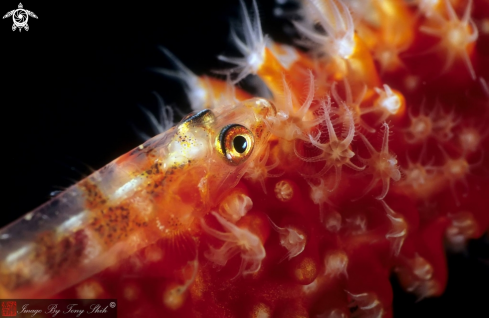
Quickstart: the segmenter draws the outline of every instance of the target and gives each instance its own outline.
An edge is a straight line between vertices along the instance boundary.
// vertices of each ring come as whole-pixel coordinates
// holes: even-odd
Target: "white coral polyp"
[[[239,253],[242,259],[240,268],[237,276],[241,274],[245,275],[257,273],[261,269],[261,264],[266,255],[266,252],[260,239],[248,230],[240,228],[225,219],[216,212],[210,213],[215,216],[218,221],[227,232],[220,232],[211,228],[203,221],[201,223],[203,230],[209,234],[225,242],[220,248],[215,248],[211,246],[209,250],[204,254],[206,258],[218,265],[223,266],[233,257]]]

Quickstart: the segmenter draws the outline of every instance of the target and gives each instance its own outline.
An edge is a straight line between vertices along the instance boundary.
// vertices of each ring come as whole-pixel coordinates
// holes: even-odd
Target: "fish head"
[[[258,159],[266,147],[270,134],[268,118],[276,113],[275,107],[267,100],[260,98],[254,98],[234,103],[213,110],[207,109],[192,113],[187,116],[178,124],[167,132],[148,141],[149,146],[159,148],[159,156],[168,177],[165,181],[165,191],[171,191],[197,211],[207,212],[227,189],[233,188],[244,174],[251,162]]]

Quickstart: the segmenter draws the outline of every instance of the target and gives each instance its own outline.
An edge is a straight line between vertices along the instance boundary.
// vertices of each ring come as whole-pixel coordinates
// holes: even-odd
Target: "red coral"
[[[203,173],[192,171],[187,179],[199,179],[198,188],[178,188],[178,200],[172,201],[162,194],[152,196],[163,215],[156,218],[161,235],[151,227],[153,241],[134,250],[122,260],[52,296],[67,298],[118,298],[120,307],[119,316],[126,317],[393,317],[391,275],[396,274],[402,287],[420,299],[442,294],[447,284],[446,248],[462,251],[470,239],[481,237],[489,229],[489,216],[484,208],[489,187],[487,150],[489,143],[484,127],[489,107],[489,57],[487,24],[489,8],[484,1],[443,1],[432,7],[425,1],[414,7],[398,0],[370,1],[359,10],[354,1],[324,0],[324,13],[316,0],[306,11],[312,21],[296,24],[301,32],[314,42],[325,40],[336,45],[328,49],[307,41],[309,53],[290,47],[296,58],[286,62],[275,50],[263,48],[257,17],[248,26],[253,36],[243,43],[235,33],[232,39],[246,55],[246,44],[263,51],[263,64],[248,65],[244,57],[230,75],[235,81],[244,78],[247,72],[257,73],[274,93],[285,91],[285,106],[275,97],[278,116],[271,115],[263,127],[253,127],[253,132],[271,131],[265,145],[257,144],[255,160],[240,172],[238,183],[214,196],[207,192]],[[126,214],[111,211],[104,215],[108,232],[113,221]],[[0,294],[16,283],[9,279],[0,280]],[[46,248],[54,263],[64,255]],[[147,174],[156,174],[150,165],[142,170]],[[165,211],[168,202],[176,216]],[[323,33],[314,22],[333,34]],[[118,241],[125,232],[117,228]],[[48,248],[56,249],[56,244],[50,241]],[[133,221],[144,223],[143,215]],[[206,205],[200,206],[200,195]]]

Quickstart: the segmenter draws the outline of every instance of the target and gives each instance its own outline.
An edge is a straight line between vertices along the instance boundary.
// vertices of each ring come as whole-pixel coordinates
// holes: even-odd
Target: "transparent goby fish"
[[[279,43],[263,33],[259,19],[267,20],[260,4],[239,5],[241,18],[229,35],[240,55],[219,51],[219,60],[233,64],[230,81],[236,82],[253,72],[272,94],[256,94],[270,100],[274,107],[250,107],[258,125],[233,117],[247,102],[222,101],[225,94],[213,94],[206,111],[194,114],[177,127],[138,148],[68,190],[76,197],[62,207],[60,198],[72,199],[65,193],[58,197],[43,209],[47,226],[38,226],[42,219],[31,214],[17,225],[20,229],[31,221],[33,233],[12,228],[2,238],[9,263],[0,277],[2,296],[70,298],[117,298],[121,316],[134,317],[251,317],[392,317],[396,312],[391,277],[396,274],[402,288],[420,298],[440,296],[449,284],[444,246],[460,252],[470,240],[487,234],[489,221],[486,209],[489,180],[485,171],[489,141],[486,133],[489,68],[487,33],[475,39],[489,13],[486,1],[441,1],[431,6],[399,0],[373,1],[303,0],[297,12],[281,11],[284,18],[292,17],[292,24],[304,49]],[[198,110],[194,101],[214,89],[222,92],[227,83],[191,73],[198,70],[169,45],[165,56],[175,64],[165,73],[182,84],[193,109]],[[467,45],[453,45],[453,34],[461,35]],[[235,86],[236,100],[248,100],[243,91]],[[159,155],[168,169],[152,164]],[[472,286],[458,289],[468,296]],[[189,135],[178,132],[199,127]],[[192,59],[202,50],[190,50]],[[460,307],[458,297],[449,303]],[[210,46],[206,37],[201,47]],[[473,296],[471,303],[483,303]],[[451,26],[462,32],[449,32]],[[424,50],[433,46],[432,54]]]
[[[82,180],[37,209],[0,230],[0,298],[48,297],[100,271],[165,236],[172,238],[182,232],[191,233],[194,220],[208,212],[210,202],[214,202],[226,188],[234,187],[246,170],[247,164],[260,154],[270,135],[265,121],[276,110],[267,100],[257,98],[226,105],[215,110],[204,110],[190,114],[178,124],[167,131],[154,137]]]

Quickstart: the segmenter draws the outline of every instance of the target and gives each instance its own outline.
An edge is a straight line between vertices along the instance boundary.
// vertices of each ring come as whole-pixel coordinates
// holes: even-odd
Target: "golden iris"
[[[218,150],[225,158],[229,163],[233,165],[237,165],[245,161],[251,154],[253,149],[254,143],[254,137],[251,131],[247,128],[241,125],[236,124],[232,124],[224,127],[221,131],[218,138]]]

